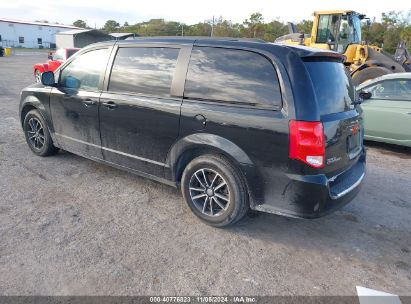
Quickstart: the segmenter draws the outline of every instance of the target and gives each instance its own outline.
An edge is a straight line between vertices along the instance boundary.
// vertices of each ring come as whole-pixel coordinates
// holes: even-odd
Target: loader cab
[[[315,17],[312,31],[312,35],[314,43],[313,47],[333,50],[343,54],[350,44],[357,44],[361,43],[361,21],[365,16],[352,11],[328,11],[326,12],[314,12]]]

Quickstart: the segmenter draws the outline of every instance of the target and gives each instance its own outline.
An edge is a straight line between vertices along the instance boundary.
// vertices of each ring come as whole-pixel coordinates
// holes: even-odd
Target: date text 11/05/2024
[[[160,296],[156,297],[154,296],[149,299],[150,303],[255,303],[257,299],[255,297],[241,296],[230,296],[232,297],[224,296],[197,296],[193,297],[189,296]]]

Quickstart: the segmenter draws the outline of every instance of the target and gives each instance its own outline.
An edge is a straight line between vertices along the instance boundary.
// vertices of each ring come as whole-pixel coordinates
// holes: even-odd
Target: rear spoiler
[[[300,57],[304,60],[310,61],[319,60],[325,60],[330,59],[344,63],[346,60],[346,56],[342,54],[334,52],[322,51],[320,52],[312,52],[308,54],[302,56]]]
[[[285,46],[287,47],[293,51],[300,57],[304,60],[310,61],[315,60],[333,60],[341,62],[345,62],[346,58],[346,56],[337,52],[326,50],[321,50],[313,48],[302,46]]]

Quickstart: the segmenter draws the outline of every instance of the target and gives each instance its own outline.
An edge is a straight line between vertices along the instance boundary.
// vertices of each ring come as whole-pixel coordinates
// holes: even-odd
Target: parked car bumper
[[[256,204],[253,209],[257,210],[291,217],[302,218],[317,218],[330,213],[342,207],[352,201],[358,193],[361,187],[365,175],[366,159],[364,150],[359,157],[357,162],[342,172],[334,176],[328,178],[325,174],[311,175],[304,175],[288,174],[281,195],[273,195],[274,191],[267,191],[264,200],[264,204]]]

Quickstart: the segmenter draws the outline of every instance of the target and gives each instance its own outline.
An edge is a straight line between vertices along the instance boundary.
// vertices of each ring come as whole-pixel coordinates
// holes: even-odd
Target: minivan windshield
[[[350,110],[350,106],[354,100],[355,94],[354,88],[352,84],[351,79],[342,63],[337,61],[312,60],[306,61],[304,63],[309,73],[315,92],[319,108],[320,114],[323,115],[342,112]]]

